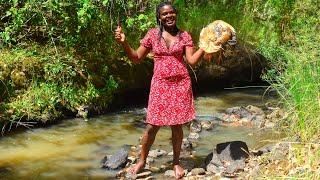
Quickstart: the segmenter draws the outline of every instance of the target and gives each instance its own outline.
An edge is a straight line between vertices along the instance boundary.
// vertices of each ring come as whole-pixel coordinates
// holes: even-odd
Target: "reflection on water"
[[[112,154],[120,148],[123,144],[137,145],[139,137],[143,132],[143,126],[140,122],[144,117],[144,108],[138,108],[100,116],[90,119],[87,122],[81,119],[66,120],[57,125],[46,128],[39,128],[19,133],[6,137],[0,138],[0,179],[71,179],[75,178],[86,179],[100,179],[113,178],[116,172],[107,172],[100,168],[100,161],[106,154]],[[195,155],[202,158],[211,152],[213,147],[218,143],[227,141],[238,140],[245,141],[251,149],[260,147],[277,138],[279,134],[260,131],[256,129],[241,127],[227,127],[217,126],[211,131],[203,132],[198,147],[197,145]],[[242,105],[261,105],[266,102],[261,102],[263,90],[252,89],[254,90],[232,91],[228,91],[211,94],[207,94],[196,98],[196,105],[197,115],[211,115],[216,112],[222,112],[227,108]],[[152,149],[159,148],[171,152],[170,140],[171,132],[169,128],[162,128],[157,135],[155,143]],[[185,126],[185,137],[188,133],[188,129]],[[268,97],[268,101],[273,100]]]

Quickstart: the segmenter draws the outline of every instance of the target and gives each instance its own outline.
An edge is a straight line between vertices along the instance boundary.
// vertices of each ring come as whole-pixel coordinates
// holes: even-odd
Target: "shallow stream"
[[[100,161],[105,155],[114,153],[122,146],[126,144],[133,145],[137,145],[139,137],[142,135],[144,129],[139,124],[144,117],[145,107],[134,107],[101,116],[91,118],[87,121],[80,119],[75,119],[65,120],[58,124],[45,128],[36,128],[0,138],[0,179],[114,179],[115,173],[100,168]],[[264,145],[274,142],[280,135],[273,131],[262,131],[254,128],[244,127],[237,127],[215,126],[213,130],[201,133],[201,138],[194,154],[198,162],[202,161],[212,150],[215,145],[222,142],[237,140],[245,141],[248,145],[250,149],[256,149]],[[247,89],[243,90],[227,90],[210,94],[203,94],[195,98],[197,115],[200,120],[217,112],[222,112],[227,108],[237,106],[244,106],[251,105],[262,106],[266,103],[272,101],[276,101],[275,97],[267,96],[261,96],[265,93],[263,89]],[[163,149],[170,153],[171,149],[170,139],[171,133],[170,128],[162,128],[157,135],[155,142],[151,149]],[[190,131],[185,127],[184,132],[186,137]],[[156,177],[162,176],[159,173]]]

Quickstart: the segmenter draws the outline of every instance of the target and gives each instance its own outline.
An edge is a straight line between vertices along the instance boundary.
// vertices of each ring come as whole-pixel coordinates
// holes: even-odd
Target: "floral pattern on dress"
[[[192,92],[191,81],[186,65],[183,58],[185,51],[185,47],[193,47],[192,37],[185,31],[180,31],[175,42],[169,47],[167,47],[164,39],[159,37],[159,29],[155,28],[150,30],[140,42],[143,46],[150,49],[154,55],[154,66],[149,97],[146,122],[150,124],[159,126],[183,124],[195,119],[195,113],[193,96]]]

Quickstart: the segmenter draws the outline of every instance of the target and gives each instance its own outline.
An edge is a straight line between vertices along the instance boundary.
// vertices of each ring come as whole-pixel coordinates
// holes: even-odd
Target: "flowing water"
[[[75,119],[65,120],[58,124],[43,128],[36,128],[0,138],[0,179],[114,179],[116,172],[108,171],[100,168],[100,161],[105,155],[114,153],[122,146],[126,144],[133,145],[137,145],[140,137],[144,129],[141,125],[141,121],[145,115],[145,111],[144,107],[135,107],[97,117],[91,118],[87,121],[80,119]],[[257,129],[245,127],[231,127],[215,126],[213,130],[202,133],[199,143],[195,150],[194,156],[200,161],[204,159],[212,150],[217,143],[235,140],[241,140],[246,142],[250,149],[258,148],[277,139],[280,135],[273,131],[262,131]],[[269,101],[277,101],[272,97],[262,97],[264,89],[247,89],[245,90],[228,90],[221,92],[209,94],[204,94],[195,98],[196,109],[198,117],[205,117],[217,112],[222,112],[228,107],[254,105],[260,106]],[[170,128],[161,128],[157,135],[156,140],[152,148],[164,149],[169,153],[171,150],[170,140],[171,132]],[[186,126],[184,130],[186,137],[189,131]]]

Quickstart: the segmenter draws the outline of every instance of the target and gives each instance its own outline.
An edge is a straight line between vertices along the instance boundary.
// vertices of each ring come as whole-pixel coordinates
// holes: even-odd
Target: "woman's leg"
[[[142,138],[142,143],[141,141],[142,146],[141,151],[140,158],[137,164],[131,169],[130,168],[131,173],[136,174],[143,169],[146,163],[146,161],[150,148],[154,141],[157,133],[160,127],[161,126],[157,126],[149,124],[148,124]]]
[[[182,125],[173,125],[175,126],[171,126],[172,133],[172,137],[173,155],[173,169],[175,173],[175,177],[178,179],[182,178],[184,175],[184,169],[180,166],[179,161],[180,154],[181,148],[182,143],[183,135]]]

